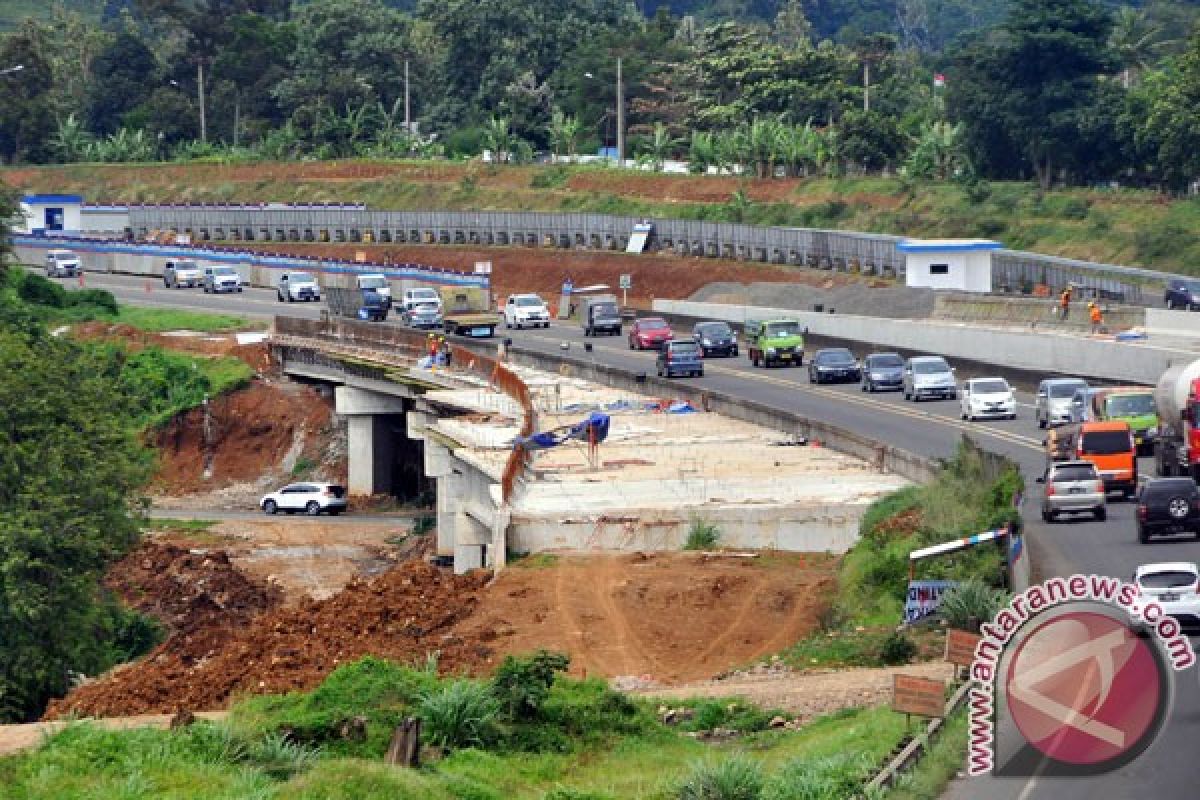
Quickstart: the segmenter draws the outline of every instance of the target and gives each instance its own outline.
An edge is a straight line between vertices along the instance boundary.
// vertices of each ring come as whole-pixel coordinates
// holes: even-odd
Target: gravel
[[[769,283],[753,283],[748,285],[737,283],[717,282],[707,285],[696,292],[688,299],[701,302],[730,303],[800,310],[813,310],[813,304],[823,304],[826,310],[832,308],[841,313],[902,319],[922,319],[932,317],[936,297],[933,290],[895,286],[873,288],[864,283],[838,286],[816,287],[803,284]]]

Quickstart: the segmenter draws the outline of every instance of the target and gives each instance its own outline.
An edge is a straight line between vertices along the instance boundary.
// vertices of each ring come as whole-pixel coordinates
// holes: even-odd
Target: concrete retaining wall
[[[1053,311],[1057,304],[1054,298],[1013,297],[945,292],[935,294],[935,308],[932,316],[936,319],[966,321],[981,323],[993,322],[1015,325],[1051,326],[1056,329],[1069,328],[1082,331],[1089,329],[1090,324],[1086,310],[1086,298],[1075,298],[1071,315],[1065,323],[1054,316]],[[1123,330],[1142,325],[1146,320],[1146,309],[1140,307],[1116,306],[1101,300],[1106,325],[1112,330]]]
[[[1181,310],[1146,309],[1144,328],[1150,334],[1157,334],[1196,337],[1200,337],[1200,312],[1196,312]]]
[[[356,274],[381,273],[388,277],[397,292],[419,286],[470,287],[487,289],[491,283],[488,276],[435,268],[329,261],[242,251],[171,245],[162,245],[61,237],[14,236],[11,240],[18,263],[34,266],[43,266],[46,250],[59,248],[71,250],[79,255],[85,271],[127,274],[161,278],[165,261],[171,258],[193,259],[203,267],[213,265],[233,266],[252,286],[275,287],[280,272],[301,270],[314,273],[322,285],[353,287]]]
[[[1064,374],[1092,379],[1153,385],[1171,363],[1196,359],[1197,352],[1155,345],[1149,342],[1120,342],[1054,333],[1053,329],[1009,330],[930,320],[901,320],[777,309],[684,301],[654,300],[654,311],[730,322],[741,326],[748,318],[794,318],[816,335],[864,343],[888,350],[897,349],[943,355],[950,359],[982,361],[1044,375]]]

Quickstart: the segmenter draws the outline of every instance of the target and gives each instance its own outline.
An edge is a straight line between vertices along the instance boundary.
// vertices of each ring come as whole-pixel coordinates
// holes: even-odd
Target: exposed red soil
[[[453,633],[457,624],[475,611],[489,574],[481,571],[463,577],[420,562],[408,562],[370,582],[356,581],[330,599],[277,608],[238,626],[211,626],[190,634],[173,636],[141,660],[117,669],[52,703],[45,717],[52,720],[71,713],[84,716],[116,716],[145,713],[220,709],[238,694],[285,692],[312,688],[339,665],[371,654],[407,664],[437,650],[441,667],[447,671],[479,670],[493,658],[492,650],[480,640],[467,640]]]
[[[280,468],[289,452],[318,464],[325,460],[324,445],[333,431],[333,403],[312,388],[293,384],[256,382],[250,386],[214,399],[210,405],[210,440],[206,445],[204,430],[204,410],[196,408],[174,418],[156,433],[153,443],[159,455],[159,463],[149,489],[158,494],[177,495],[220,488],[235,483],[255,480]],[[329,478],[344,481],[345,464],[332,465],[336,473]]]
[[[577,287],[605,283],[616,290],[621,273],[631,274],[633,284],[629,294],[630,305],[648,307],[653,298],[685,298],[713,281],[802,283],[814,286],[852,282],[854,278],[845,274],[785,267],[749,262],[725,261],[660,254],[628,256],[605,252],[551,250],[536,248],[487,248],[439,245],[371,245],[271,243],[260,248],[272,252],[352,260],[356,253],[366,253],[370,261],[398,263],[423,263],[445,268],[471,271],[476,261],[490,261],[493,266],[492,280],[493,292],[497,298],[512,292],[537,292],[547,298],[557,298],[564,278],[570,276]]]

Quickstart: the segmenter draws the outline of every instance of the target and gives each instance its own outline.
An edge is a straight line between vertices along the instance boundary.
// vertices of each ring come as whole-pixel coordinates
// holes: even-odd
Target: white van
[[[82,269],[79,256],[70,250],[57,249],[47,251],[45,265],[47,277],[72,277],[78,275]]]

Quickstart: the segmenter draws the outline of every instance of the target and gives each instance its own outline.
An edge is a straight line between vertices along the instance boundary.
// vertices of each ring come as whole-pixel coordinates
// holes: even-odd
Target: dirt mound
[[[116,593],[129,605],[164,622],[176,637],[187,637],[208,629],[241,627],[263,612],[279,605],[284,597],[281,591],[238,570],[224,551],[190,550],[175,544],[157,541],[145,541],[138,548],[115,565],[105,578],[105,585]]]
[[[509,569],[501,573],[491,588],[482,612],[467,622],[463,633],[496,631],[495,649],[504,654],[547,648],[570,652],[574,674],[599,674],[607,677],[647,675],[660,682],[700,679],[783,649],[815,629],[822,596],[830,591],[837,560],[823,555],[774,553],[754,559],[684,553],[566,556],[550,567]]]
[[[193,636],[174,636],[140,661],[118,669],[52,703],[45,717],[51,720],[71,713],[87,716],[111,716],[174,711],[178,709],[219,709],[238,693],[276,693],[314,688],[335,667],[369,654],[409,663],[437,650],[444,671],[479,669],[492,659],[492,652],[483,642],[454,635],[455,627],[474,612],[489,574],[481,572],[462,577],[420,562],[409,562],[370,582],[356,581],[331,599],[274,609],[239,627],[207,629]]]
[[[564,278],[570,275],[576,286],[606,284],[616,289],[621,274],[632,275],[632,287],[628,294],[631,306],[648,307],[652,298],[686,298],[713,280],[749,283],[824,281],[845,278],[821,271],[746,262],[724,261],[661,254],[629,256],[607,252],[589,252],[531,248],[479,248],[451,246],[300,244],[273,242],[263,248],[275,252],[330,258],[353,259],[356,252],[365,252],[372,261],[423,263],[471,272],[476,261],[489,261],[493,264],[492,281],[493,293],[498,299],[511,292],[536,292],[547,298],[557,298]]]
[[[80,340],[120,342],[130,350],[135,352],[150,346],[204,356],[231,356],[240,358],[257,371],[264,372],[270,367],[269,355],[265,344],[241,345],[234,334],[210,334],[187,331],[171,333],[151,333],[128,325],[98,321],[91,321],[73,326],[70,334]]]
[[[335,452],[330,458],[329,442],[334,433],[332,401],[312,388],[284,382],[272,383],[255,382],[249,387],[212,400],[206,441],[205,411],[198,407],[174,418],[158,432],[153,443],[159,454],[159,463],[150,488],[156,494],[175,495],[212,490],[240,482],[253,481],[270,474],[289,473],[302,460],[322,470],[323,476],[336,481],[345,481],[345,459]]]

